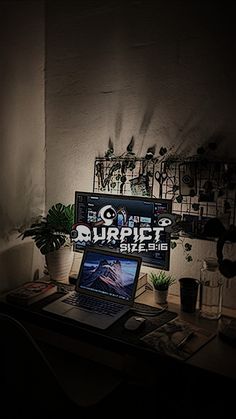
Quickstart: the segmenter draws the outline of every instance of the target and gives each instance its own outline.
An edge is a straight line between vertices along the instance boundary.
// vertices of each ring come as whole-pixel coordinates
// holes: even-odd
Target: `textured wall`
[[[47,31],[46,62],[46,142],[47,146],[46,167],[46,201],[47,207],[58,201],[73,202],[75,190],[92,190],[93,164],[95,156],[103,156],[108,144],[109,136],[113,140],[117,156],[124,152],[131,136],[135,137],[135,151],[138,156],[144,156],[148,146],[156,144],[157,150],[163,145],[178,152],[195,153],[198,146],[203,145],[213,136],[221,139],[218,149],[219,156],[236,156],[234,144],[236,130],[235,109],[235,32],[229,2],[167,1],[139,1],[122,2],[110,1],[48,2],[46,23]],[[199,275],[200,262],[185,265],[181,247],[172,251],[171,268],[178,277],[186,274]],[[201,260],[203,256],[215,254],[215,244],[194,241],[194,259]]]
[[[225,138],[220,147],[220,154],[227,154],[227,146],[233,143],[235,130],[233,81],[235,77],[233,62],[234,50],[233,29],[230,23],[230,11],[215,5],[214,9],[205,2],[203,7],[196,2],[178,1],[170,2],[131,1],[125,4],[118,2],[49,2],[47,17],[47,50],[46,65],[47,109],[47,205],[59,200],[72,201],[75,188],[91,190],[94,157],[103,154],[107,147],[109,135],[114,142],[117,155],[124,151],[132,135],[136,136],[135,150],[138,156],[143,156],[149,145],[174,145],[177,151],[196,151],[196,146],[204,143],[213,135],[221,133]]]
[[[32,243],[22,243],[17,236],[17,228],[21,225],[30,221],[31,217],[36,215],[44,209],[45,189],[45,149],[44,98],[44,34],[43,7],[42,2],[31,2],[27,1],[15,2],[1,2],[0,11],[0,49],[1,53],[0,72],[0,89],[1,93],[0,120],[0,165],[1,169],[0,186],[0,269],[0,289],[5,289],[31,277],[36,261],[38,266],[38,255],[34,253]]]

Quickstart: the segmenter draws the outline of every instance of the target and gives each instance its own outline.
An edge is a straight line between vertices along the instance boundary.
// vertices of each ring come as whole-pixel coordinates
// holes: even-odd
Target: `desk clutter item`
[[[180,360],[186,360],[191,356],[216,335],[212,332],[188,322],[182,320],[178,318],[167,323],[147,334],[139,339],[150,347],[157,351],[176,358]]]
[[[223,316],[219,319],[218,326],[218,331],[217,329],[218,335],[219,337],[228,343],[232,344],[232,345],[236,346],[236,319],[224,316]]]
[[[142,294],[142,293],[146,291],[147,279],[147,273],[145,273],[141,272],[138,279],[137,286],[136,290],[135,297],[136,298]]]
[[[144,324],[146,320],[145,318],[138,316],[133,316],[129,318],[128,319],[124,324],[124,328],[131,331],[135,331],[141,328]]]
[[[219,270],[218,265],[217,259],[213,258],[207,258],[203,260],[202,266],[200,270],[200,316],[209,319],[216,320],[220,318],[222,310],[222,306],[223,278]]]
[[[158,322],[158,326],[157,324],[156,327],[159,326],[164,323],[171,320],[177,316],[177,313],[167,310],[167,308],[166,307],[162,308],[158,308],[148,305],[142,303],[134,302],[133,306],[131,309],[131,311],[138,315],[150,318],[151,317],[153,323],[153,321]]]
[[[131,310],[135,312],[135,314],[138,314],[148,316],[157,316],[159,315],[167,309],[163,308],[158,308],[145,304],[136,302],[135,301]]]
[[[74,290],[75,289],[75,285],[71,283],[67,284],[62,283],[58,282],[56,283],[57,285],[57,290],[59,293],[63,293],[65,294]]]
[[[137,345],[137,347],[141,347],[143,349],[144,344],[141,344],[140,338],[146,335],[155,330],[159,327],[163,325],[177,317],[177,313],[170,311],[166,309],[162,309],[154,307],[141,303],[135,302],[133,306],[127,315],[114,324],[108,332],[110,334],[117,337],[117,336],[128,344]],[[132,317],[140,317],[146,319],[142,324],[142,326],[133,331],[125,327],[125,323]]]
[[[11,303],[27,306],[45,298],[57,292],[57,286],[54,282],[40,281],[30,281],[32,282],[27,282],[21,286],[14,289],[6,294],[6,300]]]
[[[179,279],[180,287],[180,293],[181,309],[182,311],[191,313],[195,312],[196,308],[197,298],[199,285],[199,281],[197,279],[189,277],[183,277]]]

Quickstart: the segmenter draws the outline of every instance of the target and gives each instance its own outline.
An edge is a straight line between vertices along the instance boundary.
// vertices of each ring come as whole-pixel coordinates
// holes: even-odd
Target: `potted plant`
[[[167,297],[170,284],[171,286],[176,280],[176,279],[170,275],[166,274],[163,270],[158,273],[151,273],[149,277],[151,282],[153,286],[154,296],[155,302],[158,304],[166,304],[167,302]]]
[[[70,272],[73,260],[72,242],[70,237],[71,231],[74,221],[74,204],[67,205],[67,206],[61,203],[57,203],[50,208],[46,216],[40,216],[32,223],[30,227],[26,228],[20,235],[24,240],[27,237],[31,237],[42,254],[45,256],[47,268],[51,279],[60,282],[68,282],[69,272]]]

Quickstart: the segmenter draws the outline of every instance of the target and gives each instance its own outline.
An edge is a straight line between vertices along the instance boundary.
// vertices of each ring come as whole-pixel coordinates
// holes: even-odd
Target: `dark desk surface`
[[[147,321],[144,327],[141,331],[134,333],[125,330],[123,325],[129,315],[121,319],[108,329],[104,331],[94,329],[80,324],[71,320],[59,318],[42,310],[42,306],[59,296],[54,294],[43,301],[36,303],[28,308],[23,308],[9,304],[2,299],[0,303],[0,310],[13,315],[29,327],[35,338],[46,343],[94,360],[127,373],[150,378],[150,374],[154,372],[154,364],[160,375],[162,369],[168,374],[179,373],[185,370],[196,373],[208,373],[218,377],[236,380],[236,348],[221,340],[217,335],[208,343],[186,361],[179,361],[169,356],[161,355],[141,344],[139,338],[158,326],[153,326],[152,321]],[[199,318],[198,313],[193,314],[181,313],[178,305],[169,303],[168,309],[179,314],[182,319],[197,324],[217,333],[217,321],[209,321]],[[150,303],[151,292],[147,291],[136,300],[141,303]]]
[[[170,298],[170,302],[168,305],[168,309],[172,310],[178,313],[179,317],[182,319],[198,325],[211,331],[216,333],[215,337],[193,355],[186,361],[187,364],[213,373],[236,379],[236,347],[224,341],[219,337],[217,332],[218,326],[218,320],[207,320],[199,317],[199,312],[197,309],[195,313],[185,313],[181,311],[175,297]],[[143,298],[139,300],[146,304],[152,304],[153,297],[151,291],[146,291],[141,297]],[[229,310],[224,313],[226,314],[236,315]]]

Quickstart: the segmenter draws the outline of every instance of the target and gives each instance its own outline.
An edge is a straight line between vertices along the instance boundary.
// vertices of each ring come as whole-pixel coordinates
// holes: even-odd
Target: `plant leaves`
[[[43,255],[58,249],[66,243],[70,237],[71,230],[74,223],[74,204],[70,204],[66,206],[61,203],[57,203],[50,208],[48,212],[47,217],[40,217],[38,223],[34,222],[30,227],[25,229],[19,236],[23,239],[26,237],[30,237],[34,240],[36,245],[40,250]]]
[[[150,279],[152,283],[154,288],[160,290],[164,290],[168,289],[168,287],[176,281],[176,279],[170,275],[168,275],[163,271],[161,271],[157,274],[152,272],[150,275]]]
[[[175,241],[171,241],[170,244],[171,249],[175,249],[173,248],[177,247],[177,243]]]
[[[49,209],[47,217],[47,221],[51,228],[55,230],[55,231],[59,231],[66,234],[70,234],[72,225],[73,225],[74,221],[74,204],[66,206],[60,203],[59,203],[55,205],[54,205]]]

